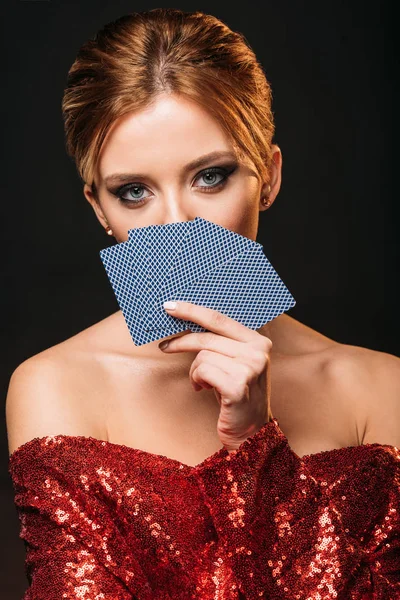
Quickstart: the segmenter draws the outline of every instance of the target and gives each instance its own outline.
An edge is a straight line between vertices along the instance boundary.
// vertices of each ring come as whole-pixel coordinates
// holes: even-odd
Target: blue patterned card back
[[[99,251],[102,261],[134,343],[138,346],[185,331],[206,331],[201,325],[168,315],[162,306],[163,300],[181,300],[215,309],[255,330],[295,305],[295,300],[266,257],[260,244],[207,220],[198,217],[192,221],[130,229],[128,233],[128,240]]]
[[[240,322],[254,331],[296,304],[293,297],[264,254],[262,246],[248,250],[230,259],[217,267],[197,281],[182,289],[175,291],[172,299],[186,301],[214,309]],[[162,303],[171,297],[170,293],[166,293],[159,298],[158,312],[163,312]],[[191,331],[205,331],[205,329],[196,323],[186,321]]]
[[[154,296],[163,285],[166,278],[174,263],[191,225],[192,221],[167,224],[162,226],[157,225],[134,229],[128,231],[128,247],[131,251],[130,269],[141,276],[136,281],[135,291],[139,300],[140,312],[144,320],[148,319],[152,323],[157,316],[154,312]],[[185,321],[177,319],[171,320],[165,319],[161,326],[167,331],[181,327],[183,332],[188,326]],[[145,254],[146,258],[141,257]]]
[[[223,261],[229,259],[245,248],[262,247],[258,243],[218,225],[198,217],[191,221],[176,223],[170,225],[146,227],[148,255],[147,269],[148,277],[136,285],[136,293],[140,295],[142,303],[142,315],[154,321],[152,329],[169,330],[174,327],[177,320],[163,310],[160,313],[158,296],[162,293],[173,295],[177,290],[197,280]],[[149,306],[149,294],[155,295],[154,304]],[[134,250],[132,243],[133,235],[130,239],[130,247]],[[184,231],[180,232],[181,226],[184,226]],[[132,264],[137,262],[135,257]],[[181,320],[180,325],[185,324]]]

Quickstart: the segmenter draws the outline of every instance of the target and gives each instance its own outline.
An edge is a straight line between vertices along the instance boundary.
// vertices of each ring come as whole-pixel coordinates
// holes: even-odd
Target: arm
[[[60,474],[54,475],[52,468],[45,457],[41,457],[37,442],[33,442],[28,447],[18,450],[10,463],[10,471],[15,492],[15,502],[21,526],[20,531],[20,538],[24,540],[26,551],[25,567],[29,588],[25,593],[24,600],[58,600],[62,598],[74,600],[79,597],[108,598],[115,600],[133,600],[131,578],[122,579],[128,572],[125,568],[124,561],[111,549],[105,552],[106,544],[102,543],[100,532],[104,533],[103,526],[97,531],[96,525],[99,521],[76,491]]]
[[[365,383],[363,395],[359,394],[359,401],[357,405],[358,412],[363,418],[365,424],[362,442],[367,443],[378,442],[384,444],[390,444],[400,448],[400,358],[387,353],[363,349],[363,367],[362,378]]]
[[[53,348],[42,352],[22,362],[14,371],[11,376],[8,388],[5,407],[9,454],[26,442],[36,437],[54,434],[73,434],[82,429],[79,420],[82,410],[82,404],[78,407],[74,401],[74,395],[71,391],[71,382],[75,381],[77,375],[66,368],[63,360]]]
[[[314,461],[304,461],[292,451],[276,420],[272,420],[244,442],[237,451],[221,453],[216,460],[206,461],[196,475],[213,518],[224,552],[239,582],[240,591],[249,599],[261,597],[284,600],[321,596],[330,598],[335,591],[337,600],[352,600],[400,598],[400,452],[391,446],[357,447],[320,453]]]
[[[15,493],[15,503],[20,523],[20,538],[24,540],[26,552],[25,567],[29,585],[23,600],[54,600],[84,598],[106,598],[112,600],[130,600],[134,598],[132,591],[138,582],[136,577],[140,570],[131,558],[125,556],[126,546],[111,529],[112,523],[106,512],[101,519],[101,503],[84,493],[84,487],[78,471],[74,472],[75,462],[73,456],[63,456],[55,443],[46,446],[40,437],[61,433],[59,426],[66,414],[55,365],[47,361],[29,359],[14,371],[10,382],[6,405],[10,458],[9,469]],[[109,536],[116,539],[106,544],[102,536]],[[73,433],[65,428],[64,433]]]

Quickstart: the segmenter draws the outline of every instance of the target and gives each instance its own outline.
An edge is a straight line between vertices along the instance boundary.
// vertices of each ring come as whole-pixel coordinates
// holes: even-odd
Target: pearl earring
[[[113,235],[113,232],[111,228],[109,227],[106,228],[106,233],[109,235]]]

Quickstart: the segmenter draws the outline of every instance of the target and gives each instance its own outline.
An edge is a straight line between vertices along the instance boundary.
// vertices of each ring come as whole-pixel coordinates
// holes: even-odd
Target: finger
[[[176,307],[173,309],[164,308],[168,313],[181,319],[194,322],[202,326],[208,330],[228,337],[240,341],[250,341],[261,335],[235,320],[215,310],[189,302],[179,301],[175,301]]]
[[[184,336],[174,338],[168,341],[168,346],[162,349],[166,352],[198,352],[202,350],[207,350],[221,353],[227,356],[232,357],[244,355],[248,347],[242,343],[210,332],[200,332],[198,333],[191,333]]]
[[[258,334],[257,345],[253,339],[253,343],[244,343],[219,335],[209,332],[199,332],[197,333],[192,333],[169,340],[168,346],[160,349],[166,352],[198,352],[202,350],[207,350],[220,353],[226,356],[239,359],[245,362],[258,364],[264,361],[269,354],[272,343],[270,339]]]
[[[217,389],[218,391],[224,399],[224,404],[229,404],[233,402],[240,402],[243,396],[243,389],[231,378],[227,377],[225,372],[220,370],[217,366],[210,364],[200,364],[193,374],[193,381],[201,385],[207,384]]]
[[[189,373],[189,377],[191,378],[194,371],[200,364],[210,364],[216,366],[226,373],[228,377],[233,378],[246,379],[246,382],[250,382],[259,375],[258,371],[254,369],[254,365],[248,363],[242,363],[239,361],[215,352],[205,350],[201,350],[192,363]],[[265,360],[264,365],[265,367],[266,362]]]

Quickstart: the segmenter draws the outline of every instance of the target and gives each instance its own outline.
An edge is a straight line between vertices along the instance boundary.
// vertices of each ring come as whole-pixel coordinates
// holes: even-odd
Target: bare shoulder
[[[340,395],[354,413],[360,434],[360,444],[375,443],[386,444],[400,447],[400,359],[392,354],[352,345],[340,344],[334,344],[326,351],[321,354],[320,371],[327,388],[333,392],[336,396]]]
[[[393,355],[383,352],[337,342],[287,315],[275,320],[272,331],[276,341],[274,345],[277,356],[272,374],[272,412],[282,424],[300,455],[322,450],[371,443],[387,444],[400,447],[400,359]]]
[[[61,434],[70,435],[89,435],[102,438],[104,432],[96,424],[96,415],[93,411],[94,402],[89,400],[96,392],[93,386],[94,381],[101,382],[102,373],[101,362],[98,358],[101,353],[101,331],[104,326],[102,321],[65,340],[23,361],[12,373],[8,386],[5,409],[9,454],[28,441],[36,437]]]
[[[26,442],[36,437],[60,433],[67,433],[71,424],[71,416],[67,410],[67,404],[64,400],[63,381],[63,370],[57,355],[49,349],[24,361],[13,372],[10,379],[7,394],[5,407],[9,454]]]

